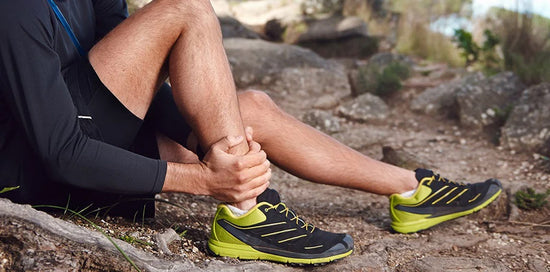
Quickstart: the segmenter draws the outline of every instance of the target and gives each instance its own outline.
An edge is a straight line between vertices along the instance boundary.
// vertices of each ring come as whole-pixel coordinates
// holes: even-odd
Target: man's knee
[[[260,114],[268,114],[278,112],[279,108],[265,92],[254,90],[248,90],[239,93],[239,101],[243,114],[249,114],[253,115]]]
[[[212,6],[210,0],[195,0],[191,1],[187,0],[157,0],[152,3],[157,2],[162,5],[167,15],[168,14],[174,16],[174,19],[184,24],[185,27],[203,27],[207,24],[214,24],[219,26],[219,22]]]

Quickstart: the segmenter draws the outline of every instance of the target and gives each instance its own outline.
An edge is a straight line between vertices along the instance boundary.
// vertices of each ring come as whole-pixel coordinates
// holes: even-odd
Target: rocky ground
[[[285,265],[214,257],[208,254],[205,247],[216,202],[211,198],[162,193],[161,198],[185,208],[162,203],[157,203],[157,216],[154,221],[130,220],[113,217],[90,218],[113,238],[126,236],[125,240],[138,250],[134,258],[142,262],[143,254],[164,264],[154,267],[140,266],[149,270],[203,270],[256,271],[263,270],[288,271],[548,271],[550,267],[550,210],[546,208],[534,211],[522,211],[512,204],[512,193],[527,185],[541,190],[549,188],[550,170],[543,160],[530,153],[519,153],[496,146],[478,133],[462,129],[456,121],[417,114],[409,110],[408,104],[419,92],[419,88],[406,88],[387,100],[390,112],[386,121],[359,123],[341,119],[341,131],[335,137],[374,158],[383,159],[382,146],[388,146],[400,153],[414,154],[413,164],[426,165],[458,181],[480,181],[489,177],[500,178],[506,190],[497,201],[478,213],[436,226],[420,233],[407,235],[392,233],[389,226],[388,201],[386,197],[352,190],[321,185],[302,180],[276,169],[271,186],[278,190],[286,203],[310,222],[324,229],[349,233],[355,238],[355,252],[348,258],[325,266],[311,267],[293,267]],[[21,218],[0,213],[0,271],[37,270],[59,270],[124,271],[133,270],[128,262],[107,242],[90,245],[78,238],[65,235],[59,226],[49,229]],[[57,213],[57,216],[93,231],[100,238],[95,229],[78,218]],[[158,236],[169,228],[175,229],[174,235],[165,246]],[[116,243],[128,245],[119,239]]]
[[[505,73],[490,77],[389,53],[373,54],[371,45],[362,47],[370,38],[361,19],[330,18],[320,22],[306,21],[308,29],[303,36],[277,37],[294,45],[266,41],[260,38],[281,33],[280,24],[295,24],[282,20],[260,36],[231,18],[220,19],[225,38],[224,42],[237,86],[242,89],[253,88],[266,91],[284,110],[366,155],[408,168],[428,167],[456,181],[475,182],[494,177],[501,180],[505,190],[496,201],[478,213],[441,224],[419,233],[406,235],[394,233],[390,230],[388,198],[354,190],[310,183],[275,168],[271,183],[280,193],[284,202],[309,222],[323,229],[352,234],[355,242],[355,252],[345,259],[323,266],[299,267],[263,262],[214,257],[207,253],[206,244],[217,202],[210,198],[175,194],[158,195],[155,220],[145,219],[138,216],[131,220],[105,215],[87,215],[88,220],[60,211],[50,215],[0,198],[0,271],[135,271],[130,261],[144,271],[497,271],[550,271],[550,207],[530,211],[519,209],[514,203],[516,192],[530,187],[542,193],[550,188],[550,163],[545,155],[550,153],[550,84],[526,88],[513,74]],[[408,67],[413,72],[398,92],[382,95],[371,85],[395,61]],[[247,10],[251,2],[224,6],[232,10],[231,17],[247,11],[248,15],[272,13]],[[120,249],[115,248],[105,235],[110,236]],[[271,6],[271,0],[255,2]],[[287,7],[281,7],[281,14],[288,14]],[[360,56],[349,58],[350,51]],[[263,23],[268,19],[262,17],[257,19]],[[299,30],[305,24],[297,23]]]

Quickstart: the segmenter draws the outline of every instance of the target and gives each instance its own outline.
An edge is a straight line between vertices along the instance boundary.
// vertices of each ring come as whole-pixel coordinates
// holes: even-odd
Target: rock
[[[499,126],[503,125],[505,120],[512,109],[514,104],[520,96],[525,86],[513,72],[504,72],[472,85],[465,85],[457,94],[457,102],[459,109],[459,118],[462,125],[467,127],[482,128],[494,125]]]
[[[540,152],[542,154],[550,156],[550,83],[543,83],[536,86],[531,87],[525,90],[510,115],[505,125],[502,129],[502,144],[513,149],[524,151]]]
[[[317,20],[312,20],[306,21],[307,26],[307,30],[297,36],[297,40],[293,41],[289,40],[284,41],[295,43],[299,43],[315,41],[330,40],[334,40],[352,36],[368,36],[367,25],[364,21],[357,17],[350,17],[334,16],[325,19]],[[292,29],[287,29],[287,31],[292,31]]]
[[[389,146],[384,146],[382,149],[383,157],[381,161],[407,169],[413,170],[418,168],[422,168],[429,169],[434,168],[434,165],[418,157],[418,155],[407,152],[403,150],[397,150]]]
[[[361,58],[365,58],[376,52],[378,48],[378,41],[368,35],[366,22],[357,17],[350,17],[334,16],[324,19],[312,19],[293,21],[286,25],[280,23],[285,30],[281,38],[284,42],[298,45],[309,48],[324,57],[331,58],[341,58],[346,57]]]
[[[387,52],[381,52],[383,53],[378,53],[372,56],[368,61],[369,64],[373,64],[383,69],[384,68],[391,64],[396,63],[396,62],[412,70],[413,69],[414,61],[410,58],[407,56],[400,54],[393,53]]]
[[[70,222],[55,218],[44,212],[36,210],[27,205],[16,204],[6,199],[0,198],[0,271],[135,271],[132,266],[105,236],[96,231],[92,231],[74,224]],[[194,271],[294,271],[287,267],[270,263],[252,262],[245,262],[238,264],[230,264],[217,260],[212,260],[203,268],[195,266],[191,261],[180,256],[173,256],[168,259],[163,259],[138,249],[123,241],[112,238],[124,253],[143,271],[161,272],[176,271],[180,272]],[[167,235],[171,237],[166,241],[175,239],[168,229],[163,235]]]
[[[224,44],[232,69],[237,86],[243,88],[248,86],[266,83],[272,83],[280,72],[286,68],[307,68],[328,69],[333,68],[330,63],[316,54],[309,50],[290,45],[273,43],[265,41],[234,38],[224,40]]]
[[[27,205],[15,204],[6,199],[0,199],[0,252],[7,252],[13,259],[17,260],[9,270],[18,271],[39,270],[44,271],[105,270],[128,271],[132,270],[132,266],[106,237],[98,232],[89,230],[60,219],[55,218],[44,212],[38,211]],[[137,249],[122,240],[113,239],[120,249],[139,267],[147,271],[198,271],[202,270],[189,261],[181,258],[168,261]],[[3,243],[9,241],[8,245]]]
[[[365,127],[357,128],[350,128],[346,127],[343,131],[332,135],[331,136],[340,142],[352,148],[357,150],[374,145],[382,144],[385,139],[391,136],[384,130],[378,129],[374,127],[370,127],[366,128]]]
[[[438,86],[433,88],[429,88],[423,92],[412,101],[410,106],[411,110],[430,115],[438,114],[439,115],[444,115],[450,117],[458,117],[458,107],[456,99],[457,93],[468,87],[478,83],[486,79],[484,75],[478,72],[466,76]]]
[[[239,38],[254,39],[258,39],[261,37],[257,33],[247,28],[236,19],[228,16],[219,17],[222,34],[224,39],[229,38]]]
[[[301,7],[301,1],[275,0],[258,0],[254,1],[231,1],[231,10],[237,19],[247,25],[264,25],[269,21],[273,19],[280,19],[284,21],[295,20],[292,18],[299,18],[302,16]]]
[[[324,110],[328,110],[334,108],[339,105],[339,100],[335,97],[331,95],[323,95],[317,99],[316,100],[313,105],[314,108]]]
[[[368,63],[358,66],[358,69],[349,73],[349,77],[352,94],[356,96],[366,93],[371,93],[379,95],[388,94],[399,89],[401,86],[400,82],[408,77],[413,68],[413,61],[408,57],[403,55],[391,53],[377,53],[369,59]],[[396,87],[392,85],[397,84]]]
[[[388,107],[384,101],[378,97],[369,93],[366,93],[344,104],[338,108],[339,114],[348,119],[360,122],[366,122],[374,120],[381,120],[385,119],[389,115],[389,111]]]
[[[301,109],[310,108],[316,102],[309,99],[313,97],[320,97],[324,95],[330,95],[338,99],[349,94],[350,90],[349,84],[344,67],[338,63],[324,59],[310,50],[291,45],[281,44],[258,40],[232,38],[223,40],[237,87],[242,89],[253,88],[268,91],[272,98],[278,102],[282,100],[288,100],[290,106]],[[294,116],[301,116],[301,112]],[[293,111],[291,109],[285,108],[285,110]]]
[[[324,132],[330,134],[335,133],[341,131],[340,120],[329,112],[318,110],[312,110],[302,115],[302,121],[311,126]]]
[[[176,232],[174,229],[168,228],[169,229],[165,229],[162,233],[158,233],[154,236],[160,251],[166,254],[172,254],[168,246],[171,242],[178,240],[181,240],[181,238]]]
[[[476,271],[499,272],[512,271],[504,264],[498,260],[480,257],[473,258],[463,257],[437,256],[427,256],[401,265],[396,269],[400,272],[403,268],[407,271],[423,271],[427,272],[444,271],[469,271],[473,272]]]
[[[303,42],[298,43],[300,46],[311,49],[320,55],[327,58],[366,58],[375,53],[378,49],[378,39],[368,36],[361,36],[357,35],[333,40],[327,40]]]

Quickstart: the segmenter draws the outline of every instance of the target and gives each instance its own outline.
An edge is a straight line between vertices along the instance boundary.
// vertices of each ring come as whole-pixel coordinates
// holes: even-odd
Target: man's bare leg
[[[232,76],[223,47],[219,22],[208,0],[181,1],[173,0],[155,0],[124,21],[93,47],[89,54],[90,62],[101,80],[130,111],[140,118],[144,118],[158,85],[164,78],[165,64],[168,60],[168,71],[171,80],[176,103],[197,135],[202,147],[206,150],[214,143],[227,136],[240,136],[244,138],[244,128],[240,113]],[[249,150],[245,140],[243,143],[232,148],[231,152],[235,154],[244,154]],[[255,204],[255,198],[234,205],[242,209],[248,209]]]
[[[265,93],[257,91],[239,92],[239,102],[241,106],[241,113],[246,126],[254,128],[254,140],[260,143],[271,161],[286,170],[295,175],[311,181],[344,187],[358,189],[369,192],[386,195],[405,192],[414,189],[417,185],[414,172],[381,162],[370,158],[346,146],[317,130],[301,122],[279,109]]]

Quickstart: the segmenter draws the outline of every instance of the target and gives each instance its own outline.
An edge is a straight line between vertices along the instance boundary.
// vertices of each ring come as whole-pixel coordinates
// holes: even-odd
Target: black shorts
[[[79,124],[84,133],[90,137],[151,158],[160,159],[156,138],[156,133],[161,133],[184,146],[191,131],[190,127],[180,113],[173,98],[170,86],[166,83],[161,86],[153,100],[144,120],[142,120],[134,115],[104,86],[87,60],[81,60],[63,71],[64,77],[78,112]],[[154,202],[146,199],[153,199],[154,195],[123,195],[87,190],[60,184],[55,199],[50,199],[58,203],[67,200],[70,193],[71,207],[78,209],[85,207],[93,203],[95,208],[103,208],[116,204],[114,209],[109,210],[111,214],[133,217],[137,211],[141,215],[144,208],[147,216],[154,216]]]
[[[137,143],[156,146],[156,141],[152,138],[143,139],[144,136],[151,136],[158,132],[162,133],[184,146],[191,131],[190,127],[180,113],[172,95],[171,87],[165,83],[161,86],[153,100],[144,120],[142,120],[131,113],[107,88],[100,80],[87,60],[83,60],[76,65],[66,78],[72,96],[78,111],[81,128],[87,135],[93,138],[125,149],[140,149]],[[75,82],[79,86],[69,86],[70,82]]]

